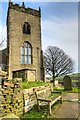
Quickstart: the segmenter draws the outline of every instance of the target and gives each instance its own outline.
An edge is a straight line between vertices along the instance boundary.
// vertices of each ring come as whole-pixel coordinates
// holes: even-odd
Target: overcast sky
[[[69,0],[69,3],[68,0],[64,0],[64,2],[60,0],[57,0],[57,2],[49,2],[49,0],[47,0],[47,2],[40,2],[30,2],[33,1],[34,0],[29,0],[31,1],[26,3],[25,2],[26,7],[34,8],[35,9],[39,9],[37,8],[41,7],[41,11],[42,15],[41,19],[42,31],[42,47],[44,52],[48,45],[56,46],[64,50],[64,52],[70,56],[73,60],[75,63],[75,72],[79,71],[78,70],[78,3],[74,1],[78,1],[76,0]],[[7,7],[8,3],[6,2],[1,2],[0,5],[0,11],[2,14],[0,16],[0,34],[3,30],[4,37],[6,34],[6,21]],[[20,5],[22,4],[18,2]],[[14,1],[16,0],[12,0]],[[38,0],[36,1],[40,1]],[[75,2],[72,2],[73,1]]]

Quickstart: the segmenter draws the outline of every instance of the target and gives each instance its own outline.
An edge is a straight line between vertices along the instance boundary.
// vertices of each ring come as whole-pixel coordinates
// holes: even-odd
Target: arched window
[[[31,28],[29,23],[27,22],[25,22],[23,26],[23,33],[26,34],[31,34]]]
[[[24,42],[22,47],[21,48],[21,63],[24,64],[31,64],[32,62],[32,47],[30,43],[28,42]]]

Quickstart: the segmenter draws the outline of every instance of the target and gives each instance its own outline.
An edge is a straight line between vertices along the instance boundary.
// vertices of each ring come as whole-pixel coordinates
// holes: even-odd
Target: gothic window
[[[23,46],[21,48],[21,63],[24,64],[31,64],[32,62],[32,47],[30,43],[28,42],[24,42]]]
[[[30,34],[31,32],[31,28],[29,23],[27,22],[25,22],[23,26],[23,33],[26,34]]]

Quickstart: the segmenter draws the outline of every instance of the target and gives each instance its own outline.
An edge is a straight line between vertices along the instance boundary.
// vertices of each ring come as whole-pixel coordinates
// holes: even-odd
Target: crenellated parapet
[[[24,2],[23,2],[21,6],[18,4],[14,4],[13,2],[9,2],[9,7],[10,9],[14,9],[21,12],[27,13],[32,15],[41,17],[41,9],[39,7],[39,10],[35,10],[30,8],[26,8]]]

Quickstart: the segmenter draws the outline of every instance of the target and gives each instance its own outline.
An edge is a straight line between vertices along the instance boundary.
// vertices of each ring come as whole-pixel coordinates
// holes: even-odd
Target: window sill
[[[32,65],[32,63],[30,64],[25,64],[27,63],[22,64],[21,62],[21,65]]]

